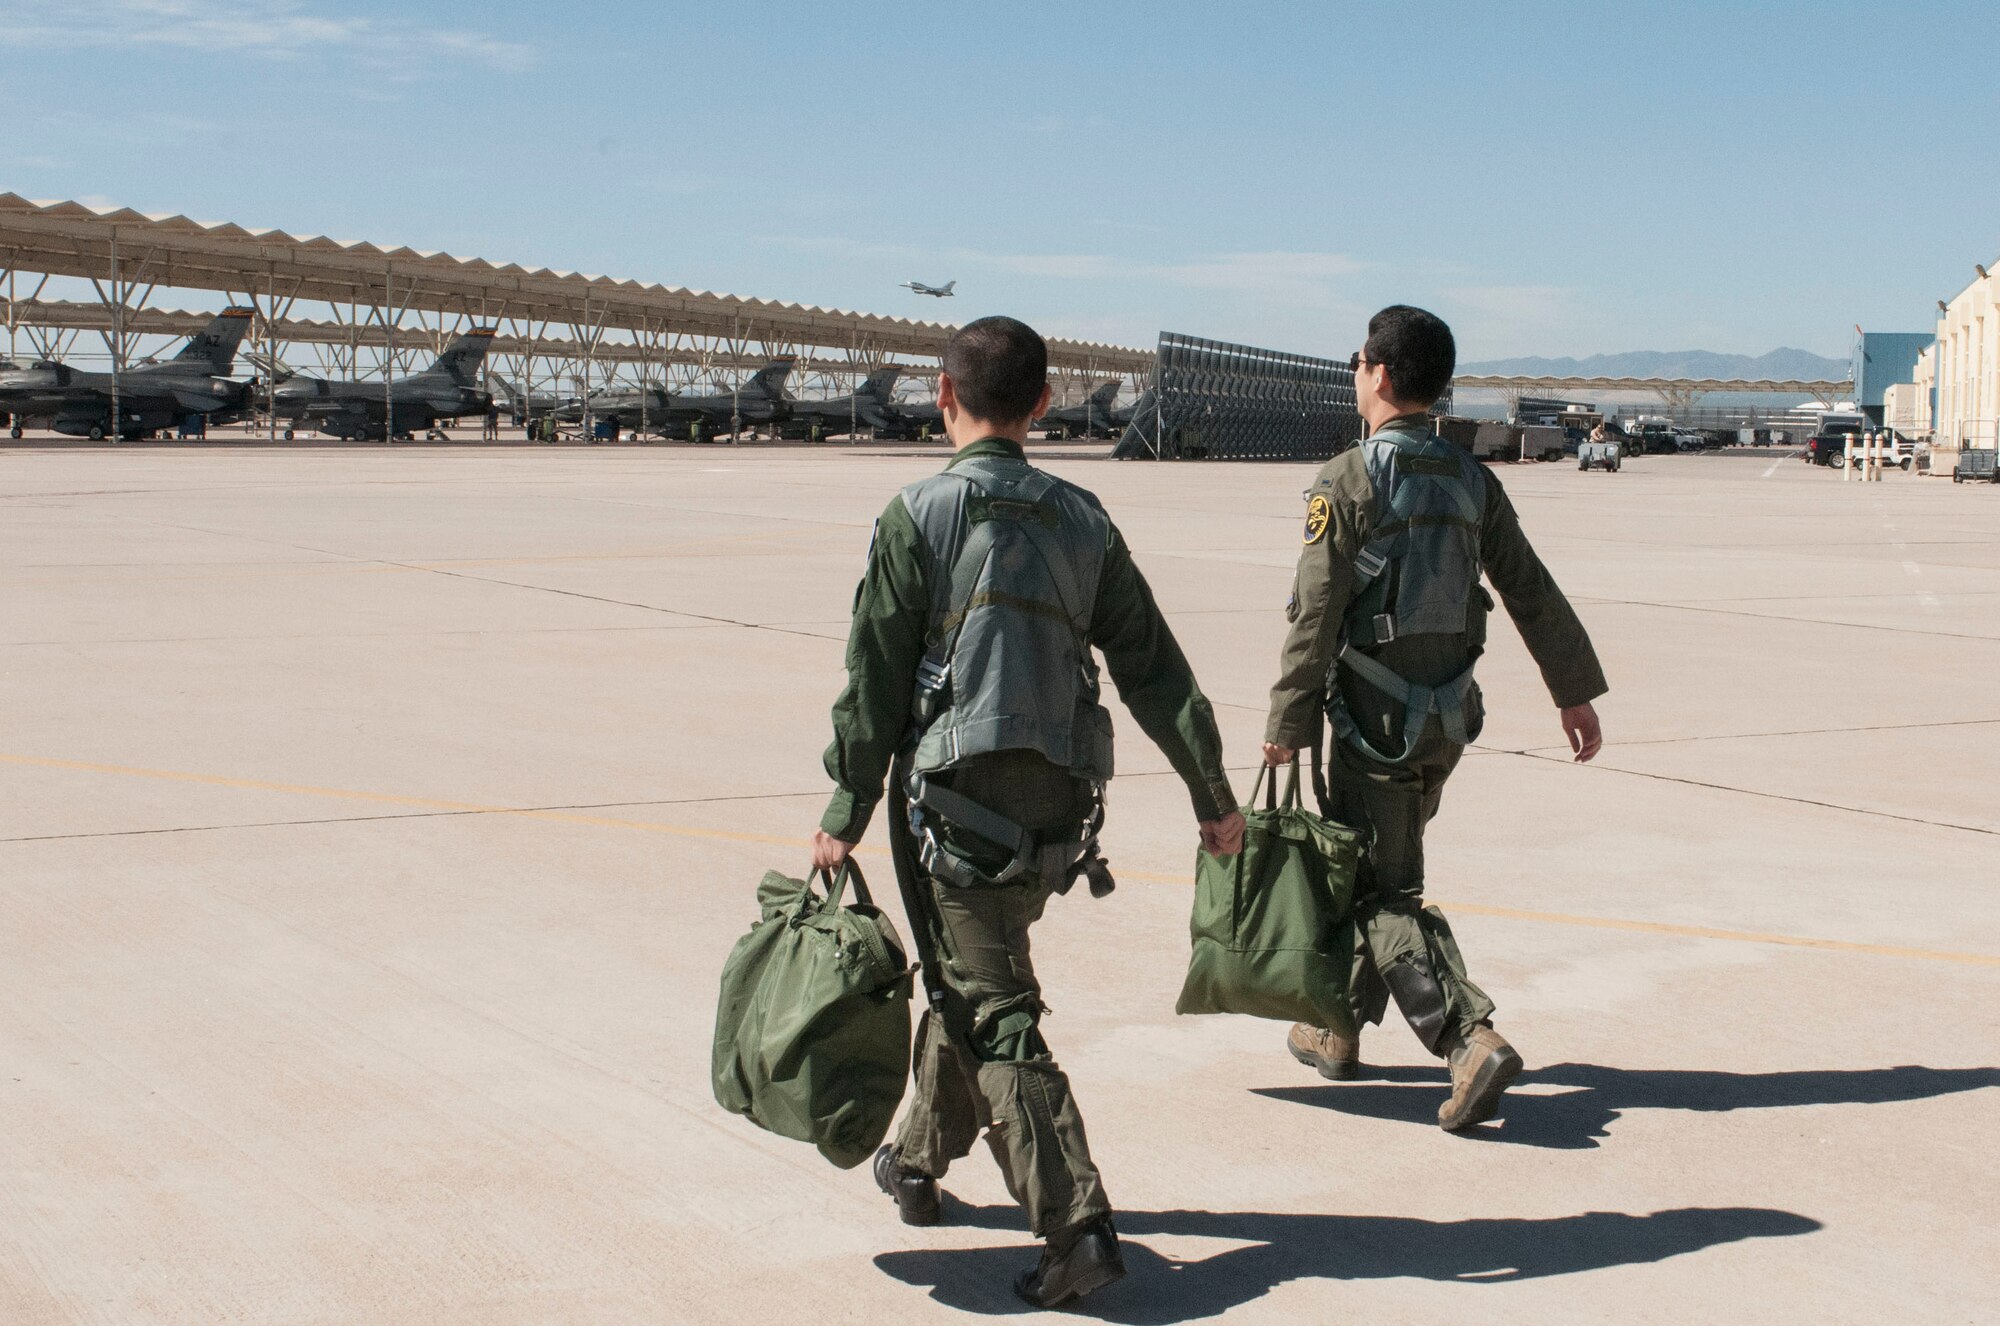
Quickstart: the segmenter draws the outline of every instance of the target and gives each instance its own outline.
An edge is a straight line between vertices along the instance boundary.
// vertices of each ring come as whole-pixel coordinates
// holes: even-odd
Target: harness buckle
[[[1371,623],[1376,645],[1396,640],[1396,628],[1394,615],[1386,612],[1374,615]]]

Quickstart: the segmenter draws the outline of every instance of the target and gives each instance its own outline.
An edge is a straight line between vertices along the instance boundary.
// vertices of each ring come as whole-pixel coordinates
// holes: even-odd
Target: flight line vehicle
[[[1850,441],[1858,440],[1867,429],[1869,420],[1861,413],[1846,411],[1823,411],[1818,414],[1814,432],[1807,440],[1804,457],[1809,463],[1837,468],[1845,467],[1846,450]]]
[[[1622,448],[1617,441],[1607,440],[1586,440],[1580,444],[1577,452],[1580,470],[1588,471],[1595,466],[1609,472],[1616,472],[1622,467]]]
[[[194,334],[171,360],[138,364],[118,372],[116,379],[118,420],[114,430],[122,438],[140,438],[199,415],[205,423],[220,424],[242,417],[250,405],[251,384],[231,379],[237,352],[254,315],[252,308],[232,306],[217,314],[205,328]],[[12,415],[10,435],[20,438],[25,424],[47,420],[55,433],[101,440],[114,431],[112,418],[113,373],[81,370],[58,361],[47,360],[0,370],[0,412]]]
[[[1045,436],[1069,439],[1080,437],[1114,437],[1112,405],[1122,385],[1122,379],[1113,379],[1102,384],[1080,404],[1054,409],[1034,422],[1033,427],[1044,431]]]
[[[351,441],[387,438],[392,427],[397,438],[411,438],[418,429],[435,433],[440,422],[488,412],[493,397],[478,386],[479,371],[495,333],[492,328],[475,328],[461,335],[424,371],[394,380],[385,388],[379,383],[333,381],[294,372],[272,388],[272,414],[294,425],[308,424],[320,433]],[[283,435],[290,441],[295,429],[288,427]]]
[[[916,293],[940,298],[953,297],[955,284],[955,279],[947,282],[942,286],[933,286],[915,281],[901,283],[901,288],[906,288]]]

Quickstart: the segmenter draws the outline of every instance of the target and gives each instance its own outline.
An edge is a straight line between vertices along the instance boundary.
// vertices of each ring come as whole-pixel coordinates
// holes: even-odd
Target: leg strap
[[[1046,879],[1062,881],[1095,841],[1095,825],[1086,825],[1083,836],[1050,842],[985,806],[946,787],[933,783],[920,772],[913,772],[908,787],[912,828],[919,842],[920,858],[925,868],[949,884],[960,888],[1010,883],[1028,871]],[[944,846],[925,812],[936,815],[1011,854],[1010,862],[997,874],[990,875]]]
[[[1415,686],[1373,658],[1348,644],[1342,647],[1337,663],[1406,708],[1401,751],[1391,755],[1374,746],[1354,722],[1336,688],[1332,695],[1331,714],[1336,733],[1369,758],[1381,764],[1401,764],[1411,757],[1431,714],[1438,714],[1446,739],[1463,746],[1469,742],[1464,706],[1473,684],[1473,669],[1469,667],[1455,679],[1435,687]]]

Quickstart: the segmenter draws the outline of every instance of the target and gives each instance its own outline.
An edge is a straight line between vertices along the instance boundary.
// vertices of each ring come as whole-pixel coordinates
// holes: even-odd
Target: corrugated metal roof
[[[496,318],[508,316],[665,335],[680,334],[936,355],[955,327],[947,324],[743,296],[416,249],[196,220],[181,214],[94,206],[72,200],[35,200],[0,192],[0,256],[16,269],[103,279],[110,273],[109,245],[115,231],[124,276],[165,286],[344,303],[349,302]],[[1113,371],[1143,370],[1153,359],[1149,350],[1056,338],[1049,340],[1052,365]]]

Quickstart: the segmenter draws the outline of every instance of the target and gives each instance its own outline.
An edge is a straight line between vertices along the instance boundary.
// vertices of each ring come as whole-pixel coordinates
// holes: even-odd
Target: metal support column
[[[111,422],[110,441],[114,446],[120,441],[122,433],[122,403],[121,399],[123,344],[123,313],[124,299],[121,291],[117,242],[117,226],[112,226],[109,232],[109,264],[111,292],[113,297],[112,320],[111,387]]]
[[[393,389],[395,301],[393,266],[391,261],[385,265],[385,314],[384,319],[385,347],[383,360],[385,423],[385,446],[393,445],[394,434],[393,417]]]

